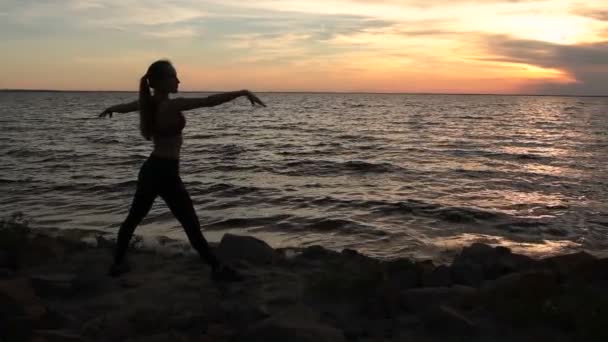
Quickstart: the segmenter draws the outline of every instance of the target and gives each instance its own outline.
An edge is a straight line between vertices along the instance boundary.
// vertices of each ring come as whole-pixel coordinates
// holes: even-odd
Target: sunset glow
[[[138,78],[152,60],[170,58],[179,70],[183,90],[223,90],[246,88],[259,91],[329,91],[499,93],[549,93],[591,95],[607,95],[608,73],[608,5],[602,0],[580,2],[568,0],[511,1],[503,0],[478,1],[362,0],[266,0],[247,2],[232,0],[158,0],[22,1],[11,0],[0,3],[0,34],[4,46],[0,61],[1,73],[0,88],[98,90],[135,90]]]

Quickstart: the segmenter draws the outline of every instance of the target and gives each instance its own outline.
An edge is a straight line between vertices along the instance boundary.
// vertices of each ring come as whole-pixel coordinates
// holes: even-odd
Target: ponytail
[[[141,134],[146,140],[150,140],[152,136],[153,125],[154,117],[154,105],[152,99],[148,82],[147,75],[143,75],[140,80],[139,95],[140,130]]]

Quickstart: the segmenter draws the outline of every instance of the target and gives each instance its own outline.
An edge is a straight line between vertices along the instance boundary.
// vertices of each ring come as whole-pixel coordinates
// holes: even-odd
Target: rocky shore
[[[0,230],[0,342],[36,341],[62,342],[91,341],[201,341],[293,341],[297,342],[360,341],[608,341],[608,261],[583,252],[540,259],[514,254],[508,248],[476,244],[464,248],[449,265],[436,265],[431,261],[398,260],[382,261],[367,257],[353,250],[331,251],[318,246],[299,249],[273,249],[262,241],[247,236],[225,235],[215,250],[247,277],[242,283],[215,283],[210,278],[209,269],[192,254],[165,255],[143,250],[131,250],[129,256],[135,269],[119,278],[107,277],[112,242],[100,237],[93,243],[31,230],[23,223],[3,221]]]

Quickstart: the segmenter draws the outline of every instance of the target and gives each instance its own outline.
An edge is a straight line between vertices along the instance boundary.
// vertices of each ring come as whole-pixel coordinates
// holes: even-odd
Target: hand
[[[100,113],[98,117],[100,118],[104,118],[104,117],[108,116],[112,119],[113,111],[108,108],[109,109],[105,109],[101,114]]]
[[[266,107],[266,105],[255,95],[251,92],[247,90],[244,90],[245,94],[245,95],[254,107],[256,103],[264,107]]]

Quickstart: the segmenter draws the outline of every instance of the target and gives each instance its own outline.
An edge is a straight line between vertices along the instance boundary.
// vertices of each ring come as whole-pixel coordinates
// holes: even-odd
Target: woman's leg
[[[144,179],[140,176],[138,181],[137,188],[134,198],[127,217],[119,229],[114,259],[114,264],[120,264],[124,258],[134,231],[139,224],[148,213],[152,206],[157,195],[157,191],[154,187],[153,183],[144,181]]]
[[[219,265],[219,261],[212,252],[206,240],[202,234],[200,224],[196,214],[190,197],[180,177],[176,177],[170,184],[165,183],[162,188],[159,194],[164,200],[174,215],[182,225],[193,248],[198,252],[202,259],[206,261],[215,270]]]

